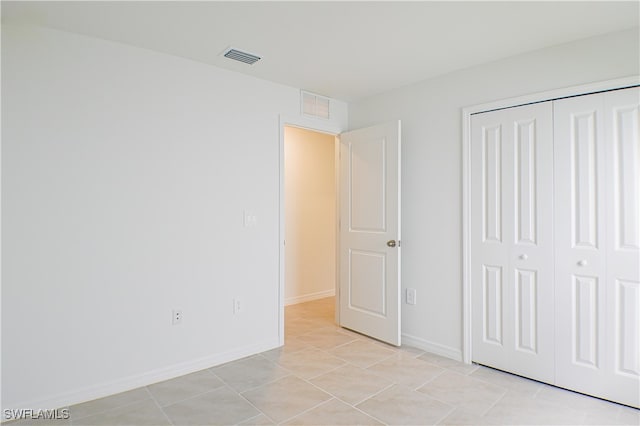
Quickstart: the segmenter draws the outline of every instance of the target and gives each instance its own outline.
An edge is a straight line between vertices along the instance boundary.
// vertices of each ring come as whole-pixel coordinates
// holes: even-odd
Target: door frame
[[[563,98],[583,95],[605,91],[621,89],[640,85],[640,76],[636,75],[622,78],[562,88],[475,105],[463,108],[462,113],[462,133],[463,137],[462,144],[462,314],[463,318],[462,343],[462,350],[463,362],[470,364],[472,359],[472,317],[470,265],[471,255],[470,225],[471,215],[471,168],[471,118],[473,114],[535,103],[545,102]]]
[[[278,244],[279,250],[279,286],[278,297],[279,301],[278,306],[278,340],[280,346],[284,345],[284,308],[285,286],[285,187],[284,153],[285,131],[286,126],[294,127],[316,132],[330,135],[336,137],[336,142],[334,146],[336,163],[335,171],[336,175],[336,189],[339,185],[338,176],[338,169],[337,165],[339,150],[339,144],[337,141],[339,134],[347,130],[337,123],[320,121],[302,116],[281,115],[279,117],[279,240]],[[337,238],[337,227],[336,229],[336,278],[335,282],[336,292],[336,306],[339,306],[339,265],[338,261],[339,257],[339,242]],[[339,213],[339,197],[336,197],[336,218]],[[336,309],[336,320],[339,324],[339,309]]]

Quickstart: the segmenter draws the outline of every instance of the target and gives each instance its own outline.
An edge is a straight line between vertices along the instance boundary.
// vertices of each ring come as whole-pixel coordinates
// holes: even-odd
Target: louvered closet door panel
[[[628,89],[561,100],[554,103],[555,150],[555,171],[556,309],[556,385],[631,405],[638,406],[639,376],[640,291],[638,274],[639,262],[639,229],[640,211],[638,206],[639,174],[638,89]]]
[[[552,163],[552,107],[550,102],[473,115],[472,120],[472,167],[471,272],[473,331],[473,361],[550,383],[553,379],[553,281],[552,200],[549,196],[552,191],[553,174]]]

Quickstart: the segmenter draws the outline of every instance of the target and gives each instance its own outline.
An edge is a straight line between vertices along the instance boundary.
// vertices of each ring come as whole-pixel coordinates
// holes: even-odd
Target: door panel
[[[527,351],[533,354],[537,353],[537,336],[538,332],[537,309],[537,284],[536,271],[524,270],[516,269],[516,285],[515,289],[516,293],[516,349],[523,351]]]
[[[479,114],[472,117],[471,175],[472,211],[481,212],[471,218],[471,276],[473,332],[473,361],[497,368],[549,382],[553,380],[553,290],[552,203],[548,196],[552,191],[552,108],[550,102]]]
[[[527,120],[529,121],[516,123],[516,138],[514,146],[515,152],[515,204],[516,234],[517,242],[523,244],[536,244],[536,185],[535,174],[536,170],[535,151],[535,121]]]
[[[484,241],[489,241],[502,242],[502,179],[501,175],[502,163],[502,146],[501,127],[492,126],[485,128],[482,141],[483,146],[482,155],[483,164],[482,175],[483,215]]]
[[[572,205],[571,218],[573,234],[573,246],[597,248],[598,213],[597,202],[598,195],[597,182],[598,167],[597,162],[596,141],[600,141],[601,136],[597,135],[597,129],[595,121],[596,110],[590,109],[584,113],[570,114],[570,148],[571,168],[573,172],[571,176],[571,189]]]
[[[604,365],[606,354],[604,346],[605,326],[604,319],[606,304],[605,265],[605,251],[602,243],[605,237],[604,179],[605,137],[604,133],[602,95],[592,95],[554,101],[555,209],[556,268],[555,277],[557,306],[556,315],[556,384],[594,394],[600,386],[605,373]]]
[[[609,353],[606,389],[610,390],[612,399],[640,408],[640,201],[640,87],[604,93],[604,126],[608,141],[605,173],[607,217],[606,263],[607,311],[605,322],[607,334],[605,342]]]
[[[484,272],[483,277],[483,295],[482,318],[483,320],[484,342],[496,344],[502,347],[502,329],[503,327],[502,314],[503,299],[502,268],[498,266],[493,266],[483,265]]]
[[[351,310],[358,310],[366,314],[378,316],[383,318],[386,314],[386,296],[385,292],[386,284],[385,275],[386,254],[378,252],[367,252],[359,250],[350,250],[350,265],[351,272],[348,283],[348,303]]]
[[[616,107],[614,97],[622,97],[623,93],[612,93],[605,99],[614,105],[607,104],[607,108],[612,110],[607,121],[613,141],[611,178],[612,178],[614,210],[613,215],[615,249],[637,253],[640,246],[640,214],[639,207],[640,177],[638,167],[638,158],[640,154],[638,148],[638,141],[640,137],[638,133],[640,112],[638,106],[633,104],[633,99],[627,99],[627,103],[623,103],[621,107]]]
[[[386,187],[385,183],[386,167],[386,138],[372,139],[352,140],[348,147],[349,174],[347,180],[349,187],[350,203],[348,207],[349,215],[349,227],[352,231],[371,232],[385,232],[386,226],[385,210]],[[368,189],[363,192],[363,188]]]
[[[339,232],[340,282],[340,322],[342,326],[362,333],[394,345],[400,345],[400,197],[400,121],[358,130],[340,135],[340,228]],[[393,245],[387,245],[388,241],[399,241]]]
[[[556,326],[556,383],[560,386],[635,406],[640,405],[639,345],[640,341],[640,308],[639,273],[640,253],[638,249],[639,187],[639,110],[640,90],[634,88],[555,101],[554,124],[555,128],[556,272],[557,321]]]
[[[640,374],[640,365],[638,338],[640,334],[640,318],[638,314],[640,305],[640,285],[636,282],[620,280],[616,280],[616,305],[617,323],[616,348],[619,348],[615,367],[617,374],[627,375],[637,378]]]
[[[572,297],[574,308],[573,322],[571,326],[575,331],[572,341],[573,349],[573,363],[594,368],[599,368],[598,355],[598,344],[599,340],[598,325],[598,281],[597,277],[574,276],[573,277]]]

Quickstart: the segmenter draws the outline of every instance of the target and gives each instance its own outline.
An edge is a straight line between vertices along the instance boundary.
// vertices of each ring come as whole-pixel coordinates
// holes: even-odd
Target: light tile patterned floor
[[[581,425],[585,424],[620,425],[640,425],[640,411],[635,409],[564,390],[480,366],[464,364],[410,347],[395,348],[334,326],[334,298],[286,307],[286,343],[284,347],[223,365],[113,396],[70,407],[71,420],[54,424],[91,425],[315,425],[425,425],[429,424],[472,425]],[[10,425],[24,425],[30,422],[18,421]],[[43,425],[48,423],[33,421],[29,424]]]

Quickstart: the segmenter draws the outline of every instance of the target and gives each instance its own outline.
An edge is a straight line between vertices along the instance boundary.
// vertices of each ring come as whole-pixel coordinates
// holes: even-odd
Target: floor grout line
[[[336,398],[331,395],[332,397],[327,400],[325,400],[305,410],[286,419],[281,422],[277,423],[279,425],[285,424],[287,422],[300,416],[301,416],[306,413],[311,411],[316,408],[335,399]]]
[[[287,378],[296,377],[296,375],[288,370],[285,370],[289,373],[285,375],[274,379],[273,380],[269,380],[257,386],[252,387],[250,388],[244,389],[241,391],[233,390],[237,393],[240,394],[252,391],[268,385],[273,384],[279,381]]]
[[[443,421],[457,409],[459,407],[453,406],[451,404],[447,404],[452,407],[450,411],[448,412],[437,421],[433,423],[435,424],[433,425],[440,425],[442,421]]]
[[[239,397],[240,397],[253,407],[260,413],[266,417],[275,424],[278,424],[275,420],[262,410],[245,397],[242,393],[237,393]],[[249,420],[250,419],[246,419],[239,423],[243,423]],[[254,418],[259,416],[259,414],[250,418]]]
[[[370,414],[358,408],[353,404],[343,400],[338,396],[329,391],[318,386],[306,379],[299,378],[304,381],[325,393],[331,396],[332,398],[306,411],[309,411],[316,407],[335,399],[372,418],[386,425],[385,422]],[[365,398],[357,403],[357,405],[373,397],[395,385],[394,383],[391,383],[381,390]],[[290,420],[304,413],[301,413],[291,418],[286,420]],[[338,367],[337,369],[342,367]]]
[[[174,426],[174,424],[170,417],[168,415],[163,408],[152,394],[152,399],[155,404],[160,410],[164,416],[168,421],[170,425]]]
[[[153,398],[153,396],[146,386],[142,387],[133,389],[123,392],[124,393],[129,392],[135,390],[144,388],[147,393],[147,398],[145,398],[126,403],[107,409],[99,411],[86,415],[72,419],[78,421],[90,417],[111,412],[115,410],[127,407]],[[113,395],[102,398],[99,398],[95,400],[86,401],[85,403],[75,404],[80,405],[101,399],[105,399],[114,396]],[[74,416],[70,405],[70,419]]]
[[[487,415],[508,393],[509,392],[508,389],[504,389],[502,395],[495,400],[486,410],[484,410],[480,416],[481,417],[483,417]]]
[[[202,396],[219,390],[223,388],[226,388],[234,392],[236,391],[233,389],[225,383],[224,382],[221,386],[214,388],[208,390],[182,399],[173,401],[169,404],[165,405],[160,404],[161,408],[168,408],[180,403],[194,399]]]
[[[442,370],[444,371],[441,371],[436,374],[423,383],[419,385],[412,390],[417,391],[418,391],[418,389],[423,387],[427,385],[433,381],[440,376],[444,374],[447,370],[445,369]]]

